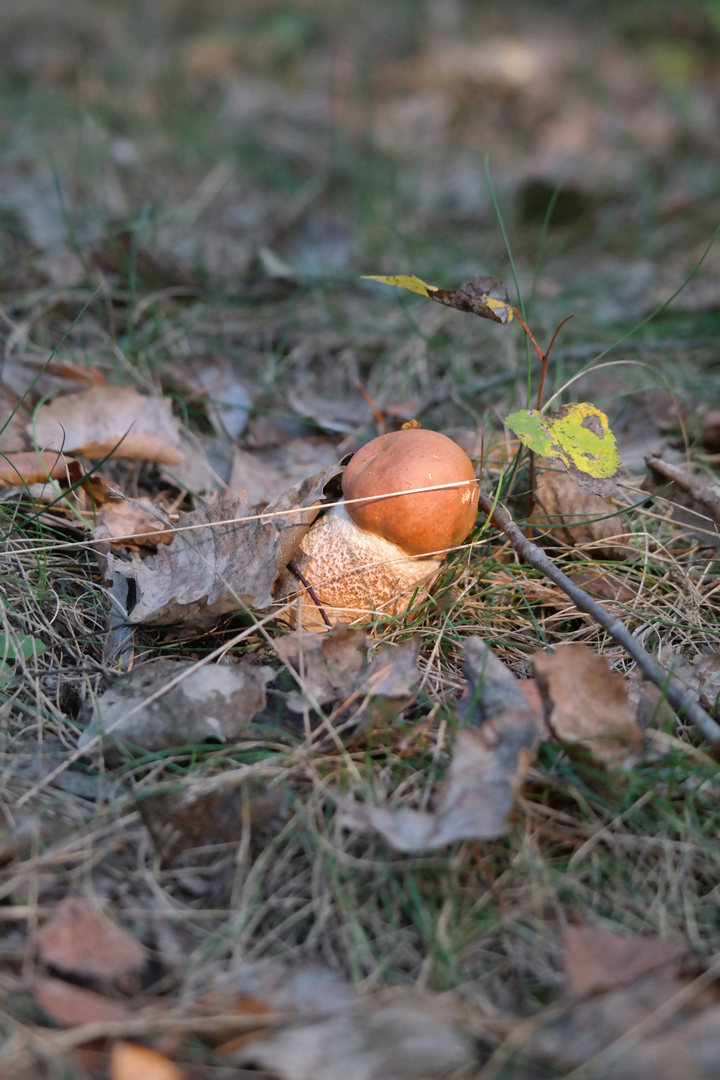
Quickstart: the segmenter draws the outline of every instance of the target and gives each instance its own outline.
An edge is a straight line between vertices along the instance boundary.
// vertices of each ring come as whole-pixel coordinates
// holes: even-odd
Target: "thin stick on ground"
[[[514,523],[505,509],[497,505],[480,490],[479,507],[484,513],[488,521],[506,535],[514,548],[529,564],[543,573],[559,587],[573,602],[578,609],[589,615],[609,633],[634,659],[642,673],[663,692],[675,711],[692,722],[710,744],[713,757],[720,758],[720,725],[690,696],[685,688],[671,677],[640,644],[621,620],[611,614],[562,572],[536,544],[526,538],[520,528]]]

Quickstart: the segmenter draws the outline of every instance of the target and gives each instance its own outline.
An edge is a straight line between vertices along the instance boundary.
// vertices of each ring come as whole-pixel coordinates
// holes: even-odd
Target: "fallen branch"
[[[490,523],[506,535],[517,553],[556,584],[573,602],[578,609],[588,614],[610,634],[629,654],[636,662],[643,675],[660,689],[679,716],[683,716],[693,723],[711,745],[712,756],[720,760],[720,725],[688,693],[685,687],[673,679],[639,643],[621,620],[612,615],[558,568],[538,546],[526,538],[520,528],[514,523],[505,509],[497,505],[481,491],[479,495],[479,506]]]

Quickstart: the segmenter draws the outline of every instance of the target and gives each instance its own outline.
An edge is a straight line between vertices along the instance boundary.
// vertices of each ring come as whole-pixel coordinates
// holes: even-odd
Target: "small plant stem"
[[[720,757],[720,726],[698,703],[689,696],[685,688],[671,677],[639,643],[621,620],[612,615],[564,574],[538,546],[524,536],[522,530],[514,523],[505,509],[497,505],[481,491],[479,495],[479,506],[489,522],[506,535],[514,548],[529,564],[543,573],[559,587],[573,602],[578,609],[588,614],[620,644],[636,662],[643,675],[658,687],[678,714],[692,722],[710,744],[710,753],[717,761]]]
[[[541,368],[540,383],[538,392],[537,407],[538,412],[542,407],[542,402],[548,362],[560,330],[573,316],[569,315],[563,319],[557,327],[547,350],[541,357]]]
[[[313,588],[293,559],[288,563],[288,567],[293,575],[299,580],[306,590],[309,596],[317,607],[324,622],[328,628],[332,629],[332,624]]]
[[[541,410],[548,363],[560,330],[573,316],[569,315],[562,320],[556,329],[547,350],[543,352],[534,337],[523,317],[517,309],[513,308],[514,315],[518,319],[537,352],[541,365],[540,379],[536,410]],[[533,510],[535,483],[535,451],[529,450],[529,476],[528,485],[530,502],[528,512],[528,518]],[[532,526],[528,525],[528,540]]]

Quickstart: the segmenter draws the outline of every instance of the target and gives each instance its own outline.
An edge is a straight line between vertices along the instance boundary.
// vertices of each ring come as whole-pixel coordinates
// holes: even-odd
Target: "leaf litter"
[[[171,544],[163,546],[154,556],[144,559],[134,554],[129,563],[109,553],[107,557],[107,573],[110,581],[116,574],[133,582],[137,600],[129,613],[130,622],[157,625],[181,622],[208,622],[225,613],[241,611],[249,606],[261,611],[275,602],[274,586],[319,510],[327,488],[342,470],[332,465],[284,493],[267,507],[264,515],[256,513],[243,495],[222,498],[210,504],[202,504],[195,512],[180,514]]]
[[[160,653],[197,658],[245,620],[247,635],[232,651],[273,669],[261,734],[120,758],[120,768],[72,760],[80,708],[108,688],[102,584],[82,545],[89,537],[67,506],[31,523],[33,553],[13,533],[3,574],[5,640],[38,643],[29,656],[20,647],[3,676],[3,806],[20,816],[29,800],[43,824],[17,847],[11,821],[3,881],[3,986],[13,1023],[6,1063],[29,1059],[31,1077],[56,1072],[72,1038],[84,1045],[77,1067],[98,1076],[132,1044],[147,1072],[175,1058],[184,1075],[222,1066],[206,1027],[173,1011],[210,972],[237,967],[246,952],[289,957],[279,981],[292,984],[296,958],[320,957],[361,985],[369,1014],[332,1031],[331,1022],[266,1021],[279,1002],[268,993],[236,997],[235,1038],[256,1040],[227,1053],[276,1051],[283,1070],[358,1070],[426,1076],[434,1062],[412,1052],[449,1002],[428,994],[411,1023],[388,1025],[396,1049],[386,1052],[378,1017],[391,1006],[372,990],[386,980],[463,990],[450,1026],[470,1046],[469,1071],[518,1057],[517,1077],[583,1068],[592,1075],[713,1076],[717,1060],[716,979],[702,958],[716,951],[712,830],[717,814],[713,765],[681,718],[670,717],[662,764],[646,758],[601,793],[579,750],[635,737],[613,731],[611,705],[627,721],[624,698],[574,662],[572,686],[553,684],[540,711],[531,665],[537,646],[583,642],[623,673],[632,666],[603,633],[516,559],[500,537],[481,536],[420,613],[329,648],[295,642],[280,673],[276,648],[287,627],[249,616],[232,592],[261,595],[257,574],[223,591],[224,565],[175,611],[179,622],[123,621],[140,672]],[[399,400],[429,409],[422,422],[446,430],[473,415],[479,468],[500,476],[481,451],[499,434],[493,420],[524,404],[506,332],[423,302],[436,323],[367,294],[303,280],[305,268],[359,272],[384,257],[381,232],[344,219],[333,190],[304,183],[318,159],[317,135],[340,118],[351,185],[356,118],[362,115],[363,206],[395,168],[403,197],[394,207],[392,264],[410,262],[405,238],[426,221],[443,221],[442,260],[457,267],[499,261],[477,146],[488,147],[516,228],[533,251],[549,201],[558,190],[546,237],[556,255],[537,280],[538,322],[552,325],[572,301],[594,320],[598,354],[613,338],[607,319],[636,317],[669,295],[664,286],[695,264],[694,244],[718,209],[703,147],[717,143],[708,33],[702,20],[655,18],[618,34],[613,17],[581,35],[568,12],[544,39],[521,26],[504,35],[468,9],[459,29],[449,8],[407,28],[378,9],[370,38],[349,19],[328,109],[323,46],[338,33],[326,11],[268,12],[208,50],[205,22],[160,27],[193,59],[179,113],[207,139],[177,177],[160,221],[133,216],[162,177],[173,136],[147,137],[168,96],[142,68],[145,52],[120,14],[109,31],[98,11],[79,6],[94,56],[72,32],[92,100],[92,136],[80,144],[64,130],[10,144],[3,168],[3,374],[23,393],[103,273],[103,299],[87,312],[27,399],[116,382],[120,363],[156,396],[191,359],[213,370],[209,385],[184,396],[201,420],[175,450],[203,465],[192,477],[178,465],[153,471],[143,458],[107,461],[102,475],[121,489],[168,525],[197,507],[194,495],[226,490],[236,437],[248,452],[249,405],[292,411],[292,400],[349,401],[358,376],[388,415]],[[622,617],[708,708],[716,711],[716,569],[706,506],[684,520],[665,477],[662,492],[616,520],[620,504],[583,506],[577,494],[562,495],[541,527],[569,550],[555,557],[630,608]],[[447,852],[396,857],[369,831],[358,837],[337,831],[336,794],[433,814],[462,737],[503,728],[469,684],[461,710],[461,650],[479,634],[505,663],[505,693],[522,715],[547,713],[564,729],[562,740],[544,739],[513,803],[511,768],[502,783],[508,810],[501,841],[461,841]],[[52,1032],[31,1005],[27,935],[79,881],[154,949],[141,994],[127,997],[137,1015],[106,1022],[106,1038],[85,1046],[83,1031]],[[44,42],[19,8],[9,23],[3,99],[37,91],[59,102],[76,81],[64,41]],[[708,348],[675,343],[669,334],[616,355],[657,358],[682,396],[691,439],[699,432],[711,376]],[[692,943],[685,957],[639,974],[630,960],[660,934]],[[714,312],[716,267],[710,259],[674,307]],[[627,933],[579,955],[566,926],[578,918]],[[364,680],[375,661],[390,670],[380,718],[364,722],[372,697]],[[330,408],[319,427],[355,435],[371,421]],[[370,112],[346,71],[364,69],[366,40],[375,95]],[[3,449],[32,450],[30,415],[7,428]],[[716,466],[692,440],[682,471],[711,479]],[[638,235],[627,260],[627,222],[657,220],[651,253]],[[578,999],[570,959],[600,980],[591,997]],[[663,161],[658,197],[626,181]],[[103,65],[124,50],[137,78],[111,81]],[[12,523],[27,528],[28,491],[13,493]],[[66,1021],[87,1024],[100,1003],[74,1002]],[[283,148],[281,184],[269,182],[270,147]],[[140,556],[127,561],[115,542],[111,555],[129,568],[129,608]],[[93,512],[86,490],[68,495],[85,522]],[[220,88],[228,103],[207,126],[207,103]],[[107,236],[88,240],[86,219],[103,217]],[[123,137],[105,120],[105,106],[123,114]],[[292,551],[292,535],[277,520],[278,550]],[[676,104],[695,101],[692,132]],[[267,75],[272,68],[293,84],[291,96]],[[315,510],[296,497],[301,529]],[[272,502],[270,466],[257,502]],[[50,537],[78,543],[70,552],[49,547]],[[318,735],[350,720],[339,741]],[[67,999],[85,988],[57,978]],[[716,450],[710,415],[703,450]],[[176,602],[159,587],[157,611]],[[587,94],[590,71],[604,92]],[[198,613],[215,587],[218,604]],[[67,147],[79,156],[65,175]],[[624,153],[602,136],[612,128]]]
[[[172,414],[170,399],[139,394],[135,387],[118,387],[102,386],[88,389],[79,393],[59,395],[37,409],[28,433],[41,449],[77,454],[92,460],[117,457],[159,462],[171,465],[180,464],[183,459],[180,447],[178,422]]]

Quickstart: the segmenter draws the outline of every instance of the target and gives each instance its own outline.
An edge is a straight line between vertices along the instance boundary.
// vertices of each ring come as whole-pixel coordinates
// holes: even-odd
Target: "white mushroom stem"
[[[314,591],[329,619],[347,622],[379,612],[395,615],[405,610],[413,592],[419,587],[429,588],[440,568],[445,553],[429,557],[409,556],[396,545],[377,535],[360,529],[349,517],[344,505],[340,503],[316,522],[303,539],[296,560],[301,571],[311,583]],[[305,598],[303,622],[308,618],[314,622],[313,601]]]

